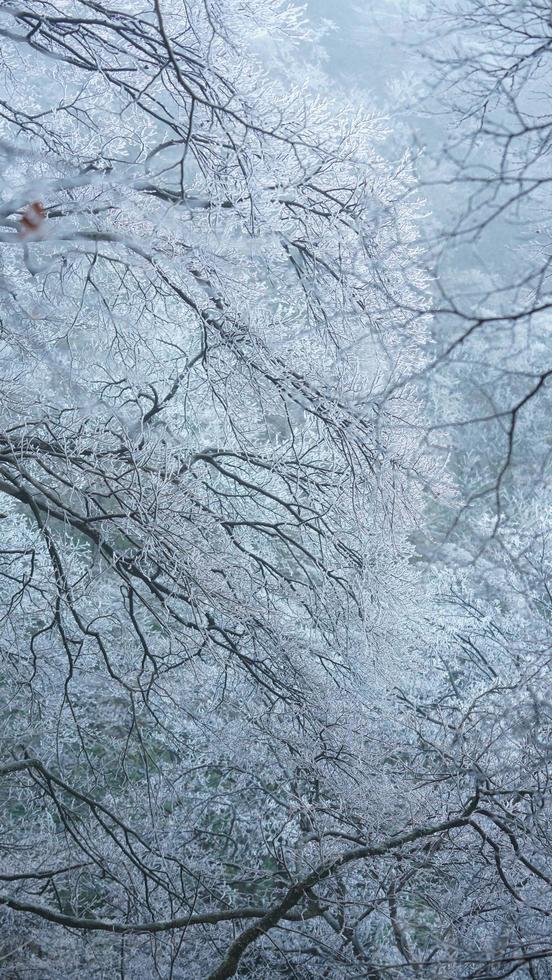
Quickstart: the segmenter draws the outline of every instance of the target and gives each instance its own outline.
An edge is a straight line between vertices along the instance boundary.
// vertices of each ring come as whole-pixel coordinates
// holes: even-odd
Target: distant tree
[[[480,547],[523,508],[528,486],[550,480],[550,443],[545,433],[551,407],[552,356],[549,325],[552,300],[549,239],[552,228],[548,189],[552,178],[549,149],[552,132],[552,100],[550,96],[552,35],[549,4],[538,0],[454,0],[419,4],[418,34],[425,62],[417,94],[424,96],[417,106],[428,147],[421,170],[436,216],[429,226],[426,242],[434,252],[435,311],[435,355],[431,384],[438,389],[439,424],[457,449],[456,470],[465,493],[465,505],[454,527],[470,525]]]
[[[516,973],[528,977],[550,978],[552,951],[549,941],[551,838],[550,764],[552,701],[550,646],[552,545],[549,417],[551,368],[549,251],[550,209],[546,191],[550,181],[550,58],[552,35],[549,5],[531,0],[516,3],[456,0],[446,4],[422,3],[410,37],[419,73],[410,102],[418,131],[418,173],[432,211],[420,232],[432,275],[432,359],[410,379],[432,406],[426,440],[434,452],[445,454],[457,494],[438,494],[430,507],[432,532],[421,539],[421,549],[435,568],[440,566],[450,587],[446,594],[453,640],[442,657],[442,686],[421,709],[419,736],[447,770],[466,751],[464,766],[484,777],[497,805],[500,793],[517,782],[521,797],[473,819],[482,851],[467,844],[465,872],[441,868],[449,889],[450,950],[464,950],[454,966],[443,967],[444,976],[503,977]],[[427,315],[427,303],[411,310],[413,322]],[[438,734],[448,728],[451,741],[447,750]],[[524,786],[532,793],[518,811]]]

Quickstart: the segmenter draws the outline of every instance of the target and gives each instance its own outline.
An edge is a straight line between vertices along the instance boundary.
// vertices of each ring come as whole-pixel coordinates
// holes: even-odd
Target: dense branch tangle
[[[342,941],[325,899],[315,897],[312,867],[326,868],[319,881],[334,878],[333,842],[362,840],[369,702],[378,700],[380,666],[412,630],[404,610],[415,597],[407,539],[415,506],[406,507],[402,485],[421,460],[407,437],[393,435],[388,421],[402,402],[389,402],[389,416],[377,408],[383,390],[417,355],[414,341],[403,366],[396,359],[401,319],[390,297],[406,285],[397,187],[369,145],[378,123],[315,98],[292,54],[295,35],[312,43],[300,13],[271,5],[154,3],[40,2],[0,5],[4,60],[0,108],[3,172],[0,242],[2,269],[0,489],[2,500],[2,737],[6,760],[2,773],[5,951],[15,968],[19,955],[59,973],[72,927],[91,937],[78,972],[87,975],[97,954],[108,971],[206,976],[229,956],[238,968],[232,923],[259,922],[295,887],[298,895],[276,918],[294,928],[268,971],[309,942],[346,966],[359,939]],[[267,37],[291,55],[265,77],[256,51]],[[22,953],[12,943],[11,915],[28,929]],[[396,623],[392,631],[381,609],[387,604]]]
[[[291,598],[323,576],[330,592],[341,589],[355,603],[347,573],[363,564],[354,542],[333,539],[327,515],[334,489],[334,470],[345,479],[354,457],[370,462],[369,427],[299,371],[268,346],[271,317],[236,315],[224,292],[235,287],[244,305],[252,305],[248,281],[237,285],[209,252],[218,240],[219,215],[231,210],[228,235],[241,235],[242,222],[251,223],[250,235],[267,223],[250,196],[262,138],[277,145],[270,165],[295,170],[293,185],[283,208],[277,248],[283,281],[320,282],[322,291],[343,279],[321,255],[290,263],[289,250],[299,248],[306,226],[301,209],[322,202],[314,220],[319,229],[353,219],[363,188],[334,189],[326,183],[320,147],[306,148],[300,160],[301,134],[272,136],[269,123],[258,125],[256,107],[233,108],[232,84],[219,76],[203,53],[169,37],[159,6],[145,19],[86,3],[75,7],[74,17],[46,4],[41,12],[8,8],[6,34],[53,60],[81,71],[85,97],[88,75],[102,68],[102,80],[119,114],[132,98],[132,116],[141,110],[156,121],[132,135],[143,142],[126,168],[102,150],[100,159],[84,159],[56,179],[54,170],[68,166],[57,154],[44,184],[46,244],[28,244],[26,260],[42,303],[51,308],[57,286],[58,264],[38,268],[52,241],[62,243],[62,283],[72,335],[38,336],[48,312],[24,336],[29,356],[47,359],[53,381],[69,386],[72,396],[54,420],[35,415],[30,443],[27,422],[6,427],[3,461],[6,493],[79,532],[124,580],[131,603],[173,602],[178,623],[197,634],[194,646],[235,647],[224,625],[241,599],[224,570],[215,569],[216,593],[226,610],[217,621],[211,591],[194,570],[214,573],[202,542],[211,531],[221,556],[230,551],[253,596],[281,581]],[[8,230],[34,187],[16,193],[3,209]],[[90,316],[99,319],[108,350],[89,364],[97,338],[89,333]],[[132,181],[132,172],[145,164],[164,180]],[[136,200],[145,237],[153,236],[153,246],[135,243]],[[263,254],[249,265],[264,299]],[[92,421],[70,402],[77,392],[78,401],[93,405]],[[211,201],[192,193],[208,174]],[[20,250],[19,231],[8,231],[3,242]],[[77,95],[65,111],[82,123]],[[86,228],[87,200],[101,224]],[[175,207],[148,207],[148,198],[167,198]],[[98,423],[108,440],[97,454]],[[164,510],[167,523],[158,540],[156,527]],[[159,139],[167,127],[180,131],[171,140]],[[111,203],[130,187],[126,206]],[[82,381],[74,379],[77,356]],[[71,506],[62,498],[72,489]],[[191,221],[196,205],[203,213]],[[219,43],[209,32],[208,46]],[[39,124],[48,127],[48,111]],[[323,611],[310,611],[317,622]],[[312,317],[321,319],[313,302]],[[187,242],[178,241],[183,227]]]
[[[301,13],[273,3],[35,1],[0,4],[3,62],[0,121],[3,174],[0,241],[1,739],[2,955],[16,976],[255,977],[501,976],[511,963],[546,962],[549,946],[539,924],[548,913],[547,820],[540,781],[546,740],[525,743],[522,722],[534,710],[529,690],[541,677],[533,662],[520,666],[506,711],[500,677],[510,650],[482,614],[452,642],[434,628],[411,538],[421,519],[417,478],[432,475],[413,433],[418,409],[400,382],[424,369],[424,317],[413,318],[411,227],[402,188],[371,146],[380,124],[368,114],[319,97],[315,44]],[[459,666],[427,676],[450,646],[458,650]],[[499,904],[499,925],[481,952],[478,937]],[[406,670],[421,649],[424,669]],[[406,690],[390,695],[398,672]]]

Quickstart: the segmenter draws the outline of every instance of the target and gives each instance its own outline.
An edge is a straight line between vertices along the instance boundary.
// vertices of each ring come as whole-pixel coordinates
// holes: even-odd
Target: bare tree
[[[549,414],[551,369],[549,337],[550,289],[548,236],[551,224],[547,190],[550,182],[549,147],[552,119],[549,93],[552,34],[549,5],[539,0],[522,0],[518,3],[456,0],[445,4],[425,4],[417,26],[418,38],[426,36],[423,99],[416,110],[430,152],[422,156],[423,180],[436,215],[425,240],[434,253],[435,309],[435,351],[431,383],[438,399],[439,417],[434,434],[445,431],[445,441],[454,446],[457,473],[465,494],[464,508],[452,528],[467,524],[480,545],[492,539],[506,521],[516,521],[526,499],[528,486],[548,481],[550,463],[548,439],[543,435]]]
[[[367,112],[322,96],[316,42],[300,11],[273,3],[37,1],[1,4],[2,70],[1,330],[2,658],[2,961],[11,977],[212,977],[497,977],[546,962],[549,891],[545,763],[549,704],[537,670],[524,661],[505,695],[499,671],[517,656],[463,591],[449,617],[428,594],[410,537],[421,518],[421,486],[437,479],[419,440],[422,412],[403,382],[428,367],[425,317],[411,317],[423,279],[411,281],[414,233],[399,165],[395,174],[374,149],[384,124]]]

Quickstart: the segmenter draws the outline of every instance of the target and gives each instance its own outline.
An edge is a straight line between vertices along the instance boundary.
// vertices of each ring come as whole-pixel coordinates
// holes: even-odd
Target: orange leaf
[[[21,237],[27,237],[31,235],[36,236],[38,233],[46,217],[46,213],[41,202],[35,201],[27,206],[21,218]]]

